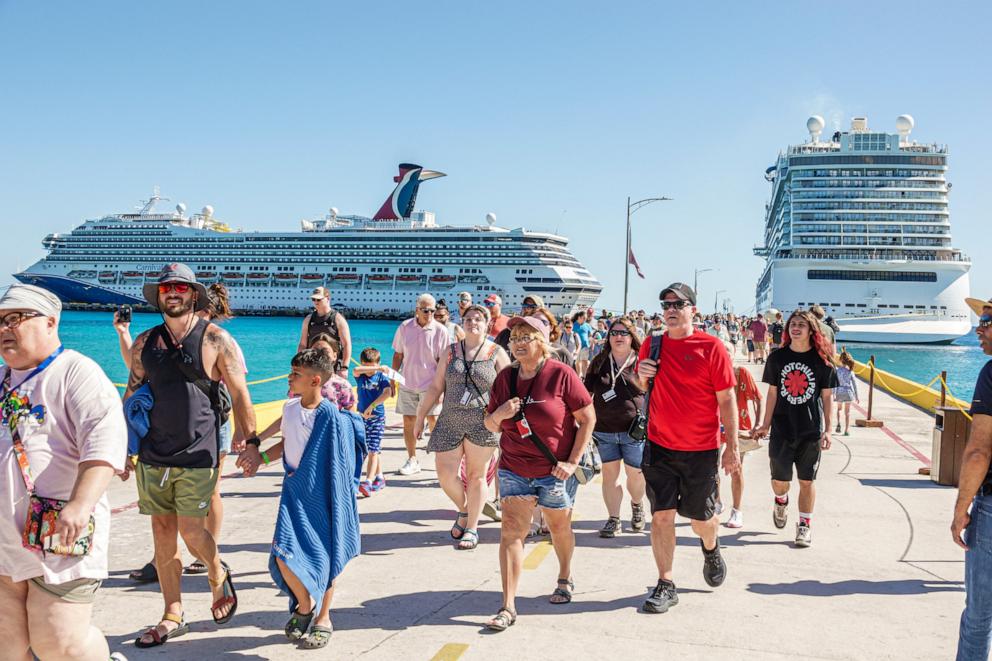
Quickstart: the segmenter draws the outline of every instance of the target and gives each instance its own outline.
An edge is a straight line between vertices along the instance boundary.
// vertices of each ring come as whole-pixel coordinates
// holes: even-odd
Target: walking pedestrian
[[[442,408],[426,449],[436,454],[435,464],[440,485],[456,508],[457,518],[450,532],[459,550],[475,549],[479,541],[478,524],[487,496],[487,471],[498,444],[498,435],[485,427],[484,420],[490,391],[497,374],[510,363],[506,353],[495,343],[485,338],[489,320],[488,310],[480,306],[472,306],[464,312],[465,339],[451,345],[443,354],[431,385],[420,400],[413,434],[419,438],[423,431],[427,414],[443,394]],[[462,483],[458,470],[464,462],[467,485]]]
[[[645,516],[643,506],[645,487],[641,466],[645,441],[632,438],[628,432],[643,407],[646,385],[637,374],[637,356],[641,343],[635,324],[624,317],[613,320],[608,330],[609,346],[592,363],[584,381],[593,401],[596,418],[593,440],[597,444],[602,464],[602,493],[609,517],[599,532],[601,537],[611,538],[622,532],[620,513],[623,496],[621,481],[621,462],[624,468],[627,490],[630,496],[632,510],[630,524],[632,532],[642,532],[645,526]]]
[[[591,399],[574,371],[557,361],[550,360],[549,329],[543,316],[513,318],[511,342],[515,363],[497,376],[492,389],[484,425],[492,432],[500,434],[500,461],[499,476],[502,513],[500,548],[500,566],[503,588],[503,603],[496,615],[485,624],[488,629],[501,632],[516,622],[515,598],[522,569],[524,544],[535,507],[540,507],[548,524],[559,565],[557,585],[550,598],[552,604],[569,604],[575,591],[570,567],[575,544],[571,523],[571,513],[578,484],[574,474],[595,426],[595,414]],[[541,444],[556,460],[553,464],[540,448]]]
[[[449,344],[449,334],[446,328],[434,319],[435,299],[429,294],[424,293],[418,299],[414,317],[403,322],[396,330],[392,345],[393,351],[392,368],[403,376],[404,383],[399,385],[395,412],[403,416],[403,427],[404,441],[408,457],[406,461],[398,471],[400,475],[412,475],[420,472],[421,468],[416,456],[416,438],[414,428],[421,400],[433,380],[442,356]],[[432,429],[440,410],[439,404],[426,411],[426,415]]]
[[[755,422],[761,422],[763,409],[760,391],[748,369],[742,366],[737,366],[734,370],[736,384],[735,391],[738,414],[738,430],[742,433],[751,431]],[[725,526],[732,529],[742,528],[744,523],[742,508],[742,503],[744,483],[743,472],[743,460],[747,453],[756,449],[758,445],[752,440],[746,448],[742,443],[739,450],[742,468],[731,475],[732,510]],[[755,410],[753,420],[750,414],[749,406],[753,406]],[[728,354],[733,355],[733,347],[727,344]],[[725,443],[725,430],[722,437]],[[722,498],[721,505],[717,510],[722,510]]]
[[[649,398],[647,435],[642,466],[652,513],[651,541],[659,579],[643,607],[646,612],[663,613],[679,602],[673,576],[673,564],[676,541],[675,520],[676,513],[690,519],[692,530],[699,536],[704,559],[703,576],[708,585],[715,588],[724,582],[727,571],[719,543],[719,520],[715,513],[718,490],[718,472],[720,465],[730,475],[739,470],[737,419],[732,363],[721,341],[692,326],[696,300],[694,289],[683,283],[673,283],[660,292],[667,331],[640,346],[638,373],[644,379],[654,379]],[[728,440],[720,458],[720,423],[722,418]]]
[[[782,343],[782,339],[785,327],[783,320],[783,316],[780,311],[776,311],[773,322],[769,326],[771,349],[776,349],[780,347]]]
[[[777,528],[784,529],[788,518],[789,493],[794,467],[799,481],[799,520],[797,524],[795,541],[796,547],[809,547],[812,541],[811,522],[815,501],[815,482],[822,451],[831,448],[832,391],[837,385],[837,377],[830,345],[822,334],[814,316],[808,312],[796,310],[788,319],[782,347],[771,355],[764,369],[762,381],[768,385],[764,420],[752,435],[757,440],[771,433],[768,448],[774,497],[773,520]]]
[[[816,320],[821,333],[831,348],[832,354],[836,339],[835,336],[835,331],[831,323],[828,323],[828,318],[824,309],[818,304],[814,304],[808,309]]]
[[[386,482],[382,472],[380,459],[381,451],[381,441],[385,426],[385,409],[384,404],[393,394],[392,386],[386,375],[387,367],[380,365],[381,353],[373,347],[366,347],[360,354],[361,365],[354,368],[354,373],[357,385],[358,411],[364,420],[366,444],[368,452],[365,480],[359,483],[359,492],[365,497],[385,488]]]
[[[211,613],[216,624],[229,623],[239,606],[230,569],[222,564],[215,539],[206,524],[218,474],[221,426],[226,412],[219,385],[222,377],[229,393],[240,439],[233,449],[256,454],[259,441],[255,435],[255,418],[242,367],[229,334],[195,314],[210,305],[206,290],[186,264],[165,265],[157,282],[145,284],[143,293],[148,303],[163,314],[164,323],[140,334],[133,343],[130,374],[124,397],[125,402],[146,384],[153,403],[148,413],[148,432],[141,440],[136,471],[140,513],[151,516],[157,572],[166,609],[159,624],[143,633],[135,642],[136,647],[155,647],[187,632],[180,591],[181,559],[177,543],[180,534],[192,553],[206,566],[213,599]]]
[[[591,358],[591,342],[593,330],[586,312],[580,310],[573,318],[573,329],[579,339],[580,347],[576,359],[575,368],[580,379],[584,378]]]
[[[758,313],[755,318],[751,323],[749,327],[751,334],[750,338],[753,342],[749,344],[749,352],[753,344],[754,358],[755,362],[760,363],[765,363],[766,355],[768,328],[767,324],[762,313]]]
[[[728,339],[733,349],[731,358],[736,357],[737,350],[741,337],[740,333],[741,329],[740,324],[735,315],[730,314],[726,325],[728,334]]]
[[[836,367],[838,384],[834,392],[834,399],[837,403],[836,424],[835,433],[841,433],[841,422],[842,412],[844,422],[843,435],[848,437],[850,425],[850,412],[852,402],[859,402],[857,383],[854,374],[855,363],[852,355],[845,350],[839,355]]]
[[[490,294],[484,300],[484,306],[489,310],[490,314],[489,328],[487,330],[487,338],[493,341],[507,326],[509,319],[506,315],[502,314],[502,300],[500,296],[496,294]]]
[[[570,316],[566,316],[562,321],[560,328],[560,334],[557,340],[553,342],[553,347],[562,350],[567,353],[567,361],[563,360],[568,366],[573,366],[581,345],[578,335],[573,331],[573,322]]]
[[[458,294],[458,302],[459,322],[463,321],[464,314],[468,307],[472,305],[473,299],[471,293],[464,291]]]
[[[0,631],[5,658],[22,660],[31,658],[94,661],[124,658],[118,654],[111,655],[104,634],[91,623],[93,604],[102,580],[106,578],[111,517],[106,491],[115,473],[123,470],[128,437],[117,391],[96,363],[75,351],[63,349],[59,334],[61,303],[53,293],[39,287],[14,283],[0,298],[0,356],[4,361],[0,434],[0,500],[4,510],[0,532]]]
[[[352,348],[350,328],[346,319],[342,314],[330,305],[330,290],[321,286],[313,289],[309,297],[315,310],[305,317],[302,326],[301,336],[298,344],[297,351],[308,348],[313,340],[317,335],[326,334],[339,343],[340,351],[335,367],[335,373],[346,379],[348,375],[348,368],[352,355]]]
[[[340,410],[355,410],[357,399],[349,381],[336,372],[322,381],[321,391],[324,398],[329,400]],[[332,364],[337,365],[339,356],[339,344],[330,335],[320,334],[312,339],[308,348],[326,352],[330,357]]]
[[[524,298],[521,307],[520,316],[531,316],[537,313],[538,310],[544,307],[544,303],[541,297],[534,295],[529,295]],[[506,327],[496,335],[493,341],[507,353],[510,349],[509,345],[510,329]]]
[[[989,462],[992,457],[992,359],[983,366],[977,379],[970,411],[972,418],[970,435],[963,453],[957,496],[954,508],[951,530],[954,542],[966,550],[964,580],[966,595],[966,604],[960,619],[957,661],[976,661],[988,659],[992,637],[992,592],[989,588],[989,580],[992,575],[992,536],[988,535],[992,527],[992,469]],[[966,301],[978,317],[977,336],[984,355],[992,356],[992,299],[986,301],[970,298]]]
[[[436,321],[445,326],[449,333],[450,341],[454,342],[459,341],[464,338],[464,332],[462,328],[451,320],[450,312],[444,299],[440,299],[437,303],[434,315]]]

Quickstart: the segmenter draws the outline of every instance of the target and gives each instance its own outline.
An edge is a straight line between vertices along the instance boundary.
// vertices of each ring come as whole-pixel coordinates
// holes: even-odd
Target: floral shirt
[[[333,403],[341,410],[353,409],[356,403],[356,395],[350,383],[345,379],[334,374],[322,387],[321,392],[324,398],[328,399]]]

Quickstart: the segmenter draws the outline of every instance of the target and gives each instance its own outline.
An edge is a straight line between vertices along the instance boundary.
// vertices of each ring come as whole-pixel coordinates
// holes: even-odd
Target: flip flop
[[[238,599],[231,576],[232,574],[230,569],[226,569],[225,574],[225,578],[220,583],[207,579],[211,586],[211,588],[222,583],[224,596],[214,602],[211,607],[211,614],[215,623],[221,625],[228,623],[233,617],[237,610],[238,604]],[[216,611],[229,605],[232,607],[227,614],[219,618],[216,615]]]
[[[314,625],[311,629],[310,633],[300,642],[299,647],[302,649],[319,649],[327,646],[333,632],[333,627],[329,626]]]
[[[158,630],[158,625],[149,629],[136,639],[134,643],[135,647],[144,649],[163,645],[170,639],[179,637],[189,632],[189,627],[185,622],[183,617],[174,615],[170,613],[165,613],[159,623],[166,621],[170,621],[176,623],[179,627],[164,634],[160,634]],[[141,640],[147,635],[152,636],[152,642],[146,643]]]
[[[132,581],[140,583],[150,583],[159,581],[156,566],[151,562],[147,562],[141,569],[132,571],[129,573],[129,577]]]

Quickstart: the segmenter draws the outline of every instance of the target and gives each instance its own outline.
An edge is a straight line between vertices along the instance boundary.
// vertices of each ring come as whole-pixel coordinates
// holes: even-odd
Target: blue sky
[[[984,298],[992,296],[992,267],[985,258],[992,192],[988,182],[989,114],[992,98],[987,30],[992,14],[988,3],[835,2],[813,8],[794,3],[595,3],[587,2],[423,3],[232,2],[0,2],[0,173],[1,283],[43,255],[40,241],[47,232],[69,230],[82,219],[130,209],[158,183],[163,193],[196,209],[209,202],[219,218],[249,230],[297,229],[300,219],[321,216],[332,204],[345,213],[373,214],[386,197],[398,162],[411,161],[450,175],[422,186],[418,207],[435,211],[442,222],[473,225],[494,211],[500,225],[561,232],[570,237],[572,250],[606,285],[601,305],[618,308],[622,297],[625,199],[667,195],[674,200],[645,207],[634,216],[634,245],[647,279],[632,277],[631,304],[653,309],[659,288],[674,280],[691,281],[693,268],[719,268],[700,276],[700,301],[709,310],[716,289],[725,289],[739,311],[750,307],[761,262],[750,250],[760,240],[769,186],[761,176],[782,148],[806,139],[805,119],[814,112],[846,128],[851,115],[867,115],[872,128],[894,129],[895,116],[908,112],[916,118],[915,139],[949,144],[954,242],[973,257],[972,292]]]

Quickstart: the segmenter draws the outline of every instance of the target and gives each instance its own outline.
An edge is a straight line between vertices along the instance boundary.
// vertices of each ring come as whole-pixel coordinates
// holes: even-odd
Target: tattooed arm
[[[256,420],[245,377],[245,367],[239,358],[234,340],[227,332],[212,323],[206,331],[205,341],[216,353],[214,373],[223,380],[232,397],[233,415],[235,422],[235,430],[233,450],[241,452],[244,448],[244,441],[256,435]]]
[[[141,359],[142,352],[150,334],[151,330],[148,330],[139,335],[135,340],[130,348],[129,372],[129,376],[125,392],[123,396],[123,401],[126,401],[139,388],[145,383],[145,371]]]

